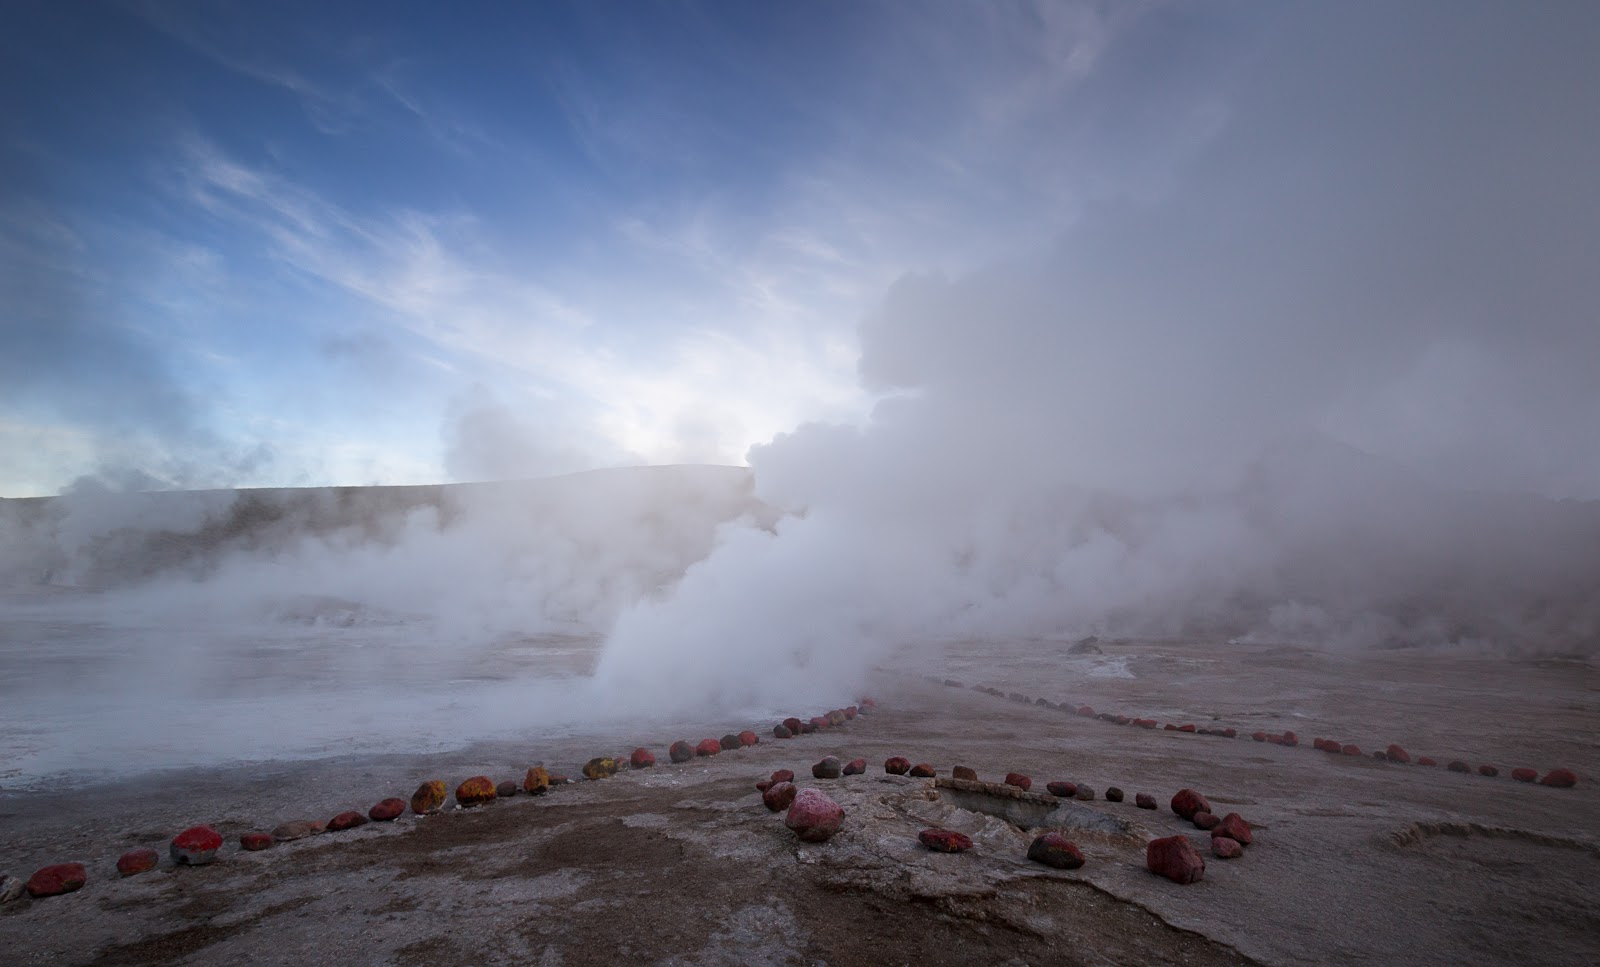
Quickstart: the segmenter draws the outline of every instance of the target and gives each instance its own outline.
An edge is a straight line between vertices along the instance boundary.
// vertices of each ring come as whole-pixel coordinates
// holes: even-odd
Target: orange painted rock
[[[634,749],[629,758],[630,767],[635,769],[652,767],[656,765],[656,760],[653,754],[648,750],[642,747]]]
[[[1119,803],[1124,801],[1124,791],[1118,787],[1109,787],[1104,794],[1107,801]]]
[[[1213,836],[1222,836],[1236,841],[1242,845],[1247,846],[1253,843],[1253,833],[1250,824],[1239,814],[1235,812],[1225,815],[1212,830]]]
[[[904,757],[897,756],[888,758],[885,762],[884,769],[887,774],[900,775],[904,775],[908,773],[911,767],[911,763]]]
[[[717,739],[708,738],[703,740],[696,746],[695,751],[696,755],[700,757],[710,757],[718,755],[722,749],[721,743]]]
[[[1512,769],[1511,776],[1514,780],[1522,782],[1533,782],[1537,779],[1538,775],[1536,770],[1524,767]]]
[[[969,837],[959,832],[940,828],[929,828],[921,831],[918,835],[919,841],[928,848],[935,851],[947,853],[956,853],[963,852],[971,848],[973,844]]]
[[[275,843],[275,839],[270,833],[262,832],[249,832],[240,835],[240,847],[246,851],[260,851],[272,847]],[[401,802],[402,809],[405,803]]]
[[[582,768],[581,773],[585,779],[598,780],[613,777],[617,771],[617,761],[610,757],[595,757],[588,761]]]
[[[1385,756],[1389,761],[1403,764],[1411,762],[1411,758],[1408,752],[1397,744],[1390,744],[1385,751]]]
[[[912,766],[908,773],[911,777],[926,778],[934,778],[937,774],[935,769],[931,764],[925,763],[921,763]]]
[[[1080,849],[1060,832],[1047,832],[1035,838],[1027,851],[1028,859],[1059,869],[1077,869],[1084,865],[1085,859]]]
[[[328,822],[327,827],[328,832],[339,832],[363,826],[369,822],[366,816],[354,810],[340,813]]]
[[[1173,812],[1186,820],[1192,821],[1195,815],[1200,812],[1210,812],[1210,805],[1204,797],[1193,789],[1183,788],[1172,799],[1170,805]]]
[[[326,822],[317,820],[300,820],[286,822],[279,825],[272,830],[272,836],[276,842],[289,842],[325,832]],[[441,797],[443,787],[440,782]]]
[[[720,740],[719,745],[721,750],[726,751],[730,751],[741,748],[742,746],[738,735],[729,733],[723,736]]]
[[[755,732],[750,730],[745,730],[738,733],[738,739],[741,747],[749,747],[759,744],[759,739]]]
[[[1551,771],[1538,781],[1540,785],[1558,788],[1573,788],[1577,782],[1577,777],[1571,769],[1559,768]]]
[[[440,780],[431,780],[422,783],[414,793],[410,800],[410,807],[415,814],[422,815],[437,813],[443,808],[447,797],[447,788],[444,782]]]
[[[223,841],[221,834],[209,826],[202,825],[188,828],[171,841],[169,849],[174,862],[180,865],[203,865],[214,861]]]
[[[542,766],[533,766],[527,770],[523,783],[523,791],[528,794],[534,796],[542,795],[548,792],[552,784],[552,778],[546,769]]]
[[[1046,784],[1046,789],[1049,794],[1061,798],[1070,798],[1076,793],[1077,787],[1075,783],[1067,781],[1051,781]]]
[[[968,781],[977,781],[978,777],[976,771],[969,767],[958,765],[952,769],[952,777],[956,779]]]
[[[1211,841],[1213,855],[1223,859],[1230,859],[1240,857],[1244,851],[1241,844],[1230,838],[1222,836],[1214,836]]]
[[[677,740],[669,748],[669,758],[672,763],[685,763],[695,756],[695,748],[685,740]]]
[[[398,819],[404,812],[407,805],[405,801],[395,797],[391,797],[380,801],[371,807],[368,812],[368,819],[377,822],[389,822]]]
[[[857,758],[844,765],[842,772],[843,775],[856,775],[863,774],[866,770],[866,760],[863,758]]]
[[[794,831],[798,838],[807,842],[823,842],[835,834],[841,826],[844,815],[843,809],[827,795],[816,789],[805,789],[798,792],[789,807],[785,822],[787,827]]]
[[[116,865],[119,873],[124,876],[136,875],[156,868],[159,861],[159,855],[156,850],[149,848],[138,848],[127,852],[120,857]]]
[[[1157,801],[1153,795],[1146,793],[1137,793],[1135,797],[1135,803],[1138,808],[1150,810],[1156,810],[1158,807]]]
[[[763,803],[771,811],[776,812],[785,810],[792,804],[798,792],[798,788],[790,781],[772,783],[763,793]]]
[[[1031,786],[1032,781],[1030,777],[1024,774],[1016,773],[1012,772],[1007,774],[1004,780],[1004,784],[1017,787],[1027,791]]]
[[[25,888],[29,895],[36,898],[60,895],[81,889],[87,883],[87,872],[85,866],[79,863],[66,863],[47,866],[36,871],[25,884]]]
[[[463,807],[475,807],[491,802],[496,798],[495,785],[492,779],[482,775],[472,777],[462,782],[455,790],[455,797],[458,804]]]
[[[1205,865],[1204,859],[1186,837],[1179,835],[1152,840],[1147,845],[1147,869],[1180,884],[1191,884],[1203,879]]]
[[[1488,777],[1494,777],[1498,776],[1498,767],[1488,764],[1483,764],[1478,767],[1478,773],[1483,776]]]

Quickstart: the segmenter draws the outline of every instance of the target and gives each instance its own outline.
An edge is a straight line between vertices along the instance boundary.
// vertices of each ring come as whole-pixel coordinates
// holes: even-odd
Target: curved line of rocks
[[[971,690],[1022,704],[1033,705],[1113,724],[1233,739],[1247,737],[1255,741],[1288,747],[1300,747],[1299,737],[1292,731],[1277,733],[1255,731],[1246,736],[1237,728],[1202,727],[1192,723],[1181,724],[1161,723],[1156,719],[1135,717],[1120,713],[1098,712],[1088,704],[1057,703],[1041,697],[1031,698],[1025,695],[979,684],[970,686]],[[1571,788],[1577,784],[1577,776],[1572,770],[1564,768],[1549,769],[1541,778],[1539,771],[1525,766],[1510,769],[1509,778],[1550,788]],[[1372,750],[1370,757],[1378,761],[1433,767],[1440,763],[1430,756],[1414,757],[1400,744],[1389,744],[1384,750]],[[1332,754],[1359,757],[1364,753],[1359,745],[1317,737],[1308,748]],[[1500,768],[1493,764],[1480,764],[1475,769],[1464,760],[1454,759],[1446,764],[1447,771],[1466,774],[1475,772],[1482,777],[1493,778],[1500,774]],[[956,679],[925,676],[928,681],[948,687],[968,688]]]

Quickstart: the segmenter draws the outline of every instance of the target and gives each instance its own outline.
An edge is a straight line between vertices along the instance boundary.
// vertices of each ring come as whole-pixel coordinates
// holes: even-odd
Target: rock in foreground
[[[823,792],[813,789],[806,789],[798,792],[789,808],[786,818],[786,826],[795,832],[800,840],[808,842],[823,842],[835,834],[841,826],[844,815],[843,809]]]
[[[1035,838],[1027,852],[1028,859],[1059,869],[1077,869],[1084,865],[1085,859],[1080,849],[1060,832],[1048,832]]]
[[[87,872],[85,866],[79,863],[66,863],[47,866],[36,871],[25,884],[25,888],[29,895],[36,898],[60,895],[81,889],[87,883]]]
[[[1147,846],[1147,869],[1180,884],[1191,884],[1203,879],[1205,865],[1204,859],[1186,837],[1179,835],[1152,840]]]
[[[969,837],[959,832],[940,828],[929,828],[921,831],[918,837],[920,842],[929,849],[940,852],[949,853],[956,853],[963,852],[971,848],[973,844]]]

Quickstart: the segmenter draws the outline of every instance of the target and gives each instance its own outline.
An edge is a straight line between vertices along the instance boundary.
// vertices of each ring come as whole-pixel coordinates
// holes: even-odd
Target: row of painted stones
[[[1073,706],[1069,703],[1055,703],[1043,698],[1030,699],[1023,694],[975,684],[971,690],[1025,704],[1033,704],[1115,724],[1206,735],[1231,739],[1240,736],[1235,728],[1200,727],[1192,723],[1163,725],[1154,719],[1133,717],[1119,713],[1099,712],[1087,705]],[[1572,770],[1564,768],[1551,769],[1542,776],[1534,768],[1521,767],[1510,770],[1510,777],[1516,780],[1556,788],[1570,788],[1576,785],[1577,777]],[[1414,760],[1407,751],[1397,744],[1391,744],[1386,749],[1371,751],[1371,758],[1394,763],[1438,766],[1438,760],[1423,755]],[[1350,756],[1363,756],[1363,752],[1359,745],[1315,737],[1312,747],[1319,751]],[[1294,732],[1272,733],[1257,731],[1248,736],[1255,741],[1290,747],[1299,747],[1300,741]],[[1497,777],[1501,768],[1492,764],[1481,764],[1475,768],[1463,760],[1452,760],[1447,765],[1447,770],[1460,773],[1476,773],[1485,777]],[[965,687],[962,683],[953,679],[929,679],[949,687]]]
[[[384,798],[364,814],[354,810],[342,812],[327,821],[299,820],[282,823],[270,831],[249,831],[238,837],[241,850],[253,851],[327,832],[340,832],[375,822],[396,821],[409,807],[417,816],[441,813],[448,803],[448,787],[443,780],[428,780],[420,785],[409,800]],[[454,797],[458,808],[472,808],[522,793],[536,797],[570,781],[566,777],[549,773],[541,764],[529,768],[520,784],[513,780],[497,783],[488,776],[472,776],[456,786]],[[26,880],[0,874],[0,904],[26,896],[41,898],[73,892],[87,885],[88,871],[84,863],[71,862],[44,866]],[[180,832],[168,845],[174,866],[204,865],[215,861],[224,843],[222,834],[208,825],[198,825]],[[694,745],[683,739],[672,743],[667,752],[671,761],[677,764],[759,744],[755,731],[747,730],[718,739],[708,738]],[[874,699],[862,698],[857,705],[832,710],[803,722],[795,717],[775,726],[775,736],[790,737],[838,727],[877,707]],[[647,768],[656,765],[655,754],[642,747],[625,756],[592,758],[581,768],[584,779],[607,779],[624,768]],[[122,854],[115,867],[123,877],[155,870],[161,860],[157,850],[140,847]]]
[[[793,770],[781,769],[756,784],[764,806],[772,812],[786,811],[785,824],[803,842],[825,842],[841,829],[845,815],[843,807],[819,789],[797,787]],[[1239,858],[1254,841],[1252,827],[1238,812],[1216,817],[1208,801],[1199,793],[1186,787],[1173,796],[1170,806],[1173,812],[1211,835],[1212,854],[1221,859]],[[1204,876],[1205,860],[1185,835],[1152,839],[1145,850],[1148,870],[1182,885],[1197,882]],[[1060,832],[1048,831],[1034,838],[1027,851],[1027,859],[1059,869],[1078,869],[1086,860],[1079,847]],[[959,831],[930,827],[919,832],[918,839],[928,849],[945,853],[962,853],[974,847],[971,838]],[[830,755],[812,766],[813,778],[829,779],[865,772],[865,759],[856,759],[847,764]],[[885,774],[934,777],[937,771],[925,763],[909,769],[907,758],[891,757],[884,764]],[[1048,783],[1052,796],[1078,798],[1076,783]],[[1033,783],[1029,776],[1008,772],[1005,783],[1028,791]],[[976,771],[959,765],[952,770],[953,778],[977,781]],[[1140,808],[1157,809],[1153,795],[1139,792],[1135,801]],[[1123,801],[1120,789],[1111,788],[1107,798],[1116,802]]]

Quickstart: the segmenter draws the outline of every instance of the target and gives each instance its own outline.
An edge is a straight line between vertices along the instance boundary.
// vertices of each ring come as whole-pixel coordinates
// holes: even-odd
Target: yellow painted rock
[[[524,791],[530,795],[541,795],[549,791],[550,785],[550,775],[543,766],[535,766],[528,769],[523,785]]]
[[[493,801],[496,797],[495,784],[492,779],[486,776],[474,776],[462,782],[455,791],[455,799],[460,806],[467,807],[480,805]]]
[[[582,771],[583,776],[588,779],[601,779],[613,777],[617,771],[617,762],[611,757],[598,757],[590,760],[583,766]]]
[[[411,798],[410,805],[413,812],[419,815],[437,813],[441,810],[447,798],[447,789],[445,783],[440,780],[432,780],[421,784]]]

